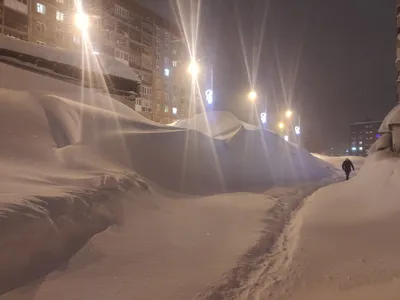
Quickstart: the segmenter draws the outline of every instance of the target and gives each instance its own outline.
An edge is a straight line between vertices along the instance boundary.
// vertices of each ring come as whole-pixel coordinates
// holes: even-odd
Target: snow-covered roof
[[[5,36],[0,36],[0,49],[5,49],[45,59],[51,61],[57,62],[73,66],[78,68],[82,68],[82,53],[70,51],[69,50],[32,43]],[[133,69],[126,65],[109,56],[103,55],[95,55],[91,53],[87,56],[91,60],[89,64],[93,67],[92,72],[103,73],[109,75],[113,75],[118,77],[140,82],[138,75]],[[97,58],[100,63],[103,71],[97,66]]]
[[[386,117],[382,123],[379,129],[380,134],[381,133],[390,132],[390,125],[400,125],[400,104],[399,104],[393,108]]]

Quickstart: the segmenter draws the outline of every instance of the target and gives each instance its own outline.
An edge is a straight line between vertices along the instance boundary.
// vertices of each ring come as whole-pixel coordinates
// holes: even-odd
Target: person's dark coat
[[[345,173],[349,173],[353,170],[354,171],[355,169],[353,163],[348,159],[347,159],[343,162],[342,167],[342,168]]]

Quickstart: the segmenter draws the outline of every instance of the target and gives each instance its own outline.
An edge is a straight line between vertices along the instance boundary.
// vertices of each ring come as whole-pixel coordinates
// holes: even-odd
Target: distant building
[[[131,101],[131,107],[146,117],[157,122],[168,123],[188,116],[190,93],[190,77],[187,72],[188,61],[189,57],[184,41],[177,26],[148,9],[142,6],[133,0],[83,0],[84,10],[89,18],[89,33],[93,47],[93,55],[99,53],[108,55],[129,66],[135,70],[141,79],[141,95],[137,98],[124,99],[124,103]],[[53,47],[65,48],[71,50],[82,51],[83,45],[81,33],[74,23],[77,10],[73,0],[0,0],[0,34],[12,36],[20,39]]]
[[[354,123],[350,125],[351,142],[350,143],[350,154],[354,155],[365,156],[368,154],[368,150],[371,146],[379,137],[378,131],[382,121],[369,121],[365,122]]]

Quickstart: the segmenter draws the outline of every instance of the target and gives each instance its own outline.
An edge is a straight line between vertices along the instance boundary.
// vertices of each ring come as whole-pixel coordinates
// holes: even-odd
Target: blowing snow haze
[[[270,111],[290,106],[301,113],[304,133],[310,131],[318,140],[315,151],[319,151],[349,143],[349,124],[367,119],[381,120],[396,102],[395,79],[395,38],[396,18],[393,17],[394,9],[393,1],[335,1],[327,5],[323,2],[312,0],[295,1],[283,0],[236,0],[232,1],[218,0],[202,0],[201,5],[198,50],[212,59],[214,65],[216,104],[218,108],[231,111],[244,120],[249,119],[249,106],[244,100],[250,87],[249,76],[255,84],[257,90],[268,99]],[[174,18],[169,3],[185,4],[185,0],[170,1],[160,0],[141,0],[145,5],[170,18]]]
[[[177,61],[184,51],[177,43],[179,34],[170,23],[131,1],[103,2],[83,7],[77,1],[71,8],[66,1],[16,2],[9,0],[0,4],[0,291],[0,300],[166,300],[256,299],[263,300],[353,300],[400,299],[400,235],[399,175],[400,171],[400,105],[388,111],[394,98],[392,43],[395,14],[386,2],[336,1],[325,7],[315,1],[234,1],[203,0],[201,10],[197,11],[196,1],[175,1],[186,27],[198,15],[198,60],[193,63],[191,73]],[[320,146],[345,139],[348,122],[366,117],[383,119],[376,140],[368,150],[368,157],[334,157],[308,152],[300,138],[308,130]],[[215,108],[199,96],[210,89],[201,79],[207,63],[212,65]],[[257,122],[262,101],[267,101],[266,121],[279,111],[279,127]],[[167,1],[145,1],[162,14],[168,12]],[[345,174],[344,159],[352,160],[353,172]]]

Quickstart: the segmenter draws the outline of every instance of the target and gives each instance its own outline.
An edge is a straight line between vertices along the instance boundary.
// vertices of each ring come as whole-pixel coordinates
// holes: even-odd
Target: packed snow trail
[[[275,242],[292,210],[301,203],[302,199],[324,183],[320,183],[284,188],[276,188],[261,194],[238,193],[191,199],[173,199],[160,196],[143,199],[125,199],[125,224],[121,227],[115,227],[94,237],[91,242],[77,254],[63,270],[55,271],[44,278],[30,285],[13,291],[0,297],[1,300],[17,300],[21,299],[40,300],[58,299],[62,300],[105,299],[125,300],[138,299],[165,299],[184,300],[204,297],[216,288],[219,292],[231,290],[234,279],[241,280],[247,285],[253,271],[258,269],[257,263],[262,255],[269,252],[270,248]],[[220,280],[222,274],[226,274],[221,284],[212,285]],[[238,257],[241,257],[236,268]],[[208,299],[228,299],[226,298],[213,298]]]
[[[196,299],[218,300],[233,299],[247,299],[258,291],[261,287],[265,287],[267,280],[274,282],[278,279],[274,274],[276,266],[287,263],[288,257],[285,253],[288,251],[286,232],[288,225],[293,217],[302,206],[305,198],[319,188],[328,184],[332,183],[334,179],[313,183],[304,184],[295,188],[287,188],[272,190],[268,193],[276,193],[277,196],[275,204],[266,217],[265,222],[265,226],[258,243],[249,250],[239,261],[236,267],[230,271],[216,284],[211,285],[206,292],[199,295]]]

